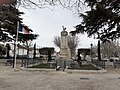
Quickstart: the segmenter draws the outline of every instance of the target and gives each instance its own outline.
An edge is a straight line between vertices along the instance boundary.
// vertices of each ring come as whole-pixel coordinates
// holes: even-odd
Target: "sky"
[[[34,9],[30,9],[20,8],[20,11],[22,11],[26,14],[22,15],[23,21],[24,24],[28,26],[29,26],[29,28],[33,30],[33,33],[38,34],[39,34],[39,35],[38,39],[34,40],[34,44],[36,41],[37,47],[55,47],[57,50],[57,48],[54,44],[53,42],[54,36],[60,36],[60,32],[63,30],[62,27],[62,26],[66,27],[66,31],[68,31],[68,33],[73,30],[75,30],[74,26],[79,24],[81,21],[81,20],[77,15],[70,11],[62,8],[63,7],[55,7],[55,8],[51,10],[52,9],[47,8],[41,9],[38,8]],[[88,38],[86,34],[84,35],[79,34],[79,38],[80,42],[78,48],[89,48],[91,43],[93,43],[95,45],[97,42],[97,40],[95,40],[92,38]]]

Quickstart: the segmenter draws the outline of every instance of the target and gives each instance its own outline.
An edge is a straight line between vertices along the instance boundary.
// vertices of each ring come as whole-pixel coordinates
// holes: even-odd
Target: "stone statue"
[[[61,34],[60,47],[63,48],[68,48],[68,42],[67,38],[68,32],[64,30],[66,30],[66,27],[65,29],[63,25],[63,32],[62,30]]]
[[[66,31],[66,27],[62,26],[63,30],[61,33],[60,46],[60,58],[66,59],[71,58],[70,54],[70,50],[68,46],[68,32]]]

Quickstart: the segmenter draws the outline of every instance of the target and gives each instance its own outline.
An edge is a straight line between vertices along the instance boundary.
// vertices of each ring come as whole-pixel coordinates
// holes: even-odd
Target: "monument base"
[[[63,49],[62,47],[60,51],[60,56],[59,57],[60,59],[64,59],[68,60],[71,59],[70,50],[67,48]]]

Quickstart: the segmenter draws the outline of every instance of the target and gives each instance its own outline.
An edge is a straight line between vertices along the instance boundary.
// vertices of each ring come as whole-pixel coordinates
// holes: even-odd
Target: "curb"
[[[74,73],[107,73],[107,70],[104,69],[100,70],[75,70],[65,69],[64,71],[60,70],[61,72]],[[55,70],[57,69],[45,69],[31,68],[22,68],[19,70],[28,71],[48,71],[46,72],[54,71],[59,72]]]
[[[57,71],[54,69],[44,69],[32,68],[22,68],[19,70],[28,71],[49,71],[47,72],[52,71]]]
[[[100,70],[67,70],[69,69],[65,70],[67,73],[107,73],[107,70],[104,69]]]

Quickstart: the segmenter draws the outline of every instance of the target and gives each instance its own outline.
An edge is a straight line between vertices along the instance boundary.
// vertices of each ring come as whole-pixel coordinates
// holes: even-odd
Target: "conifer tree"
[[[97,39],[98,38],[103,41],[111,40],[112,38],[112,40],[117,38],[120,37],[120,1],[118,0],[101,0],[99,3],[98,0],[85,0],[85,1],[87,4],[91,9],[84,14],[80,14],[80,18],[81,16],[83,20],[79,25],[76,25],[75,29],[77,30],[70,32],[74,34],[76,33],[80,33],[82,31],[87,33],[89,35],[87,36],[97,35]]]

